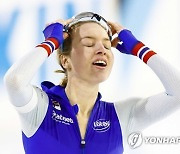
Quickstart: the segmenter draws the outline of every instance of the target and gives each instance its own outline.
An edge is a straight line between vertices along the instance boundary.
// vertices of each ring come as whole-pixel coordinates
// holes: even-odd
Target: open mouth
[[[94,65],[102,67],[106,67],[107,65],[107,63],[106,62],[102,60],[98,60],[98,61],[93,62],[93,66]]]

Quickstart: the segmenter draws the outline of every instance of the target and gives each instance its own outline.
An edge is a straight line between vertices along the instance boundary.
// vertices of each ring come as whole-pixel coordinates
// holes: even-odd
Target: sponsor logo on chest
[[[110,120],[102,119],[98,119],[100,120],[96,120],[93,124],[93,129],[98,132],[103,132],[107,131],[110,127]]]
[[[56,113],[53,109],[52,115],[52,119],[56,121],[57,122],[64,123],[62,124],[70,125],[74,123],[73,119],[68,117],[62,116],[64,115]]]
[[[55,100],[51,99],[53,105],[53,109],[54,108],[57,110],[61,110],[61,107],[59,102]]]

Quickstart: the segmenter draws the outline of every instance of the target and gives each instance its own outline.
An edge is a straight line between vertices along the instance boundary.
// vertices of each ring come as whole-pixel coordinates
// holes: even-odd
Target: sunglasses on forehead
[[[110,26],[105,19],[101,16],[95,13],[91,12],[83,12],[77,15],[72,17],[73,21],[72,19],[72,22],[64,26],[64,31],[67,32],[68,32],[68,31],[72,26],[78,24],[76,23],[87,22],[95,22],[101,25],[107,32],[109,36],[109,37],[111,41],[112,35],[112,34]]]

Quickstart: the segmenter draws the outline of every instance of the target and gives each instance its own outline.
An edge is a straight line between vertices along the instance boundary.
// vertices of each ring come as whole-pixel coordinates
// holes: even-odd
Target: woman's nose
[[[100,54],[105,55],[106,54],[106,50],[103,44],[99,43],[97,46],[96,50],[96,54]]]

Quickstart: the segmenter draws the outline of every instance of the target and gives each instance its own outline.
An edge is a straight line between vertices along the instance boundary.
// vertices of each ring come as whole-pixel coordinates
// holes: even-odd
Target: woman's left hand
[[[124,28],[123,26],[119,24],[114,22],[108,21],[108,23],[111,27],[112,35],[117,34],[115,33],[119,34]],[[111,42],[112,47],[115,47],[115,49],[117,45],[120,40],[119,40],[118,36],[114,38]]]

